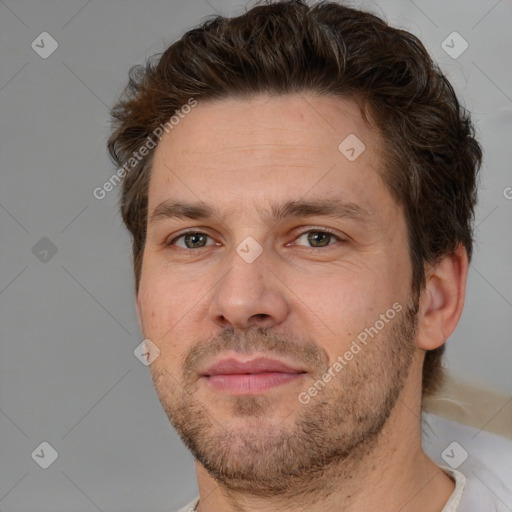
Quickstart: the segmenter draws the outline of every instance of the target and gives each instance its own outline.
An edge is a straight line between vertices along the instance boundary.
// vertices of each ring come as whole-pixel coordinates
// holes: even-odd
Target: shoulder
[[[487,471],[485,467],[480,466],[477,473],[471,470],[466,476],[466,483],[457,512],[477,512],[481,511],[498,512],[509,512],[512,504],[510,492],[506,487],[503,481],[491,471]]]
[[[199,496],[192,501],[176,512],[194,512],[198,503],[199,499]]]
[[[425,415],[424,432],[424,447],[426,452],[456,483],[455,491],[442,512],[512,512],[512,465],[509,460],[512,449],[512,440],[489,432],[431,415]]]

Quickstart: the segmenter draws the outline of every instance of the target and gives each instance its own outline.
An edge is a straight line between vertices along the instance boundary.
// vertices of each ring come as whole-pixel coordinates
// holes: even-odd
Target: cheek
[[[139,302],[146,336],[154,341],[159,345],[163,343],[165,348],[169,345],[174,345],[180,330],[191,324],[185,320],[191,314],[194,304],[197,299],[191,292],[190,287],[183,284],[176,283],[171,277],[153,267],[154,270],[144,272],[141,278],[139,292]]]
[[[372,301],[376,298],[364,288],[359,280],[351,279],[344,279],[340,271],[337,276],[333,275],[297,280],[296,278],[290,285],[290,289],[294,292],[289,296],[293,302],[292,308],[295,312],[300,324],[328,354],[330,358],[335,357],[342,351],[345,345],[349,345],[352,338],[360,329],[364,328],[366,320],[374,308]]]
[[[295,311],[300,324],[328,354],[332,361],[349,348],[353,340],[366,329],[370,327],[397,302],[401,303],[404,296],[403,287],[397,277],[393,275],[394,262],[390,261],[376,271],[368,272],[344,272],[341,267],[328,274],[289,280],[289,287],[294,292],[291,296],[294,304],[292,307]]]

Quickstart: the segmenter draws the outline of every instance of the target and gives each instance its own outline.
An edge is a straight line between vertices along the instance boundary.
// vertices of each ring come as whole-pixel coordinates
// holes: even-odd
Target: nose
[[[223,328],[247,329],[251,327],[272,327],[284,322],[289,312],[289,306],[285,293],[285,287],[277,277],[277,269],[272,269],[269,259],[264,251],[255,261],[248,263],[234,250],[232,255],[226,263],[226,267],[223,271],[224,277],[220,279],[214,292],[209,313],[213,322]]]

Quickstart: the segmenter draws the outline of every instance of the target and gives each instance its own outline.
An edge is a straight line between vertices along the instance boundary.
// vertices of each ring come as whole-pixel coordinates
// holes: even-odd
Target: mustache
[[[322,348],[310,337],[301,338],[287,333],[279,333],[271,328],[257,327],[242,331],[230,327],[207,339],[198,342],[188,349],[184,357],[182,367],[185,375],[196,374],[206,363],[211,362],[220,354],[228,351],[232,351],[239,354],[248,355],[259,353],[273,354],[277,356],[281,356],[304,364],[306,368],[320,372],[329,366],[329,359],[326,351]]]

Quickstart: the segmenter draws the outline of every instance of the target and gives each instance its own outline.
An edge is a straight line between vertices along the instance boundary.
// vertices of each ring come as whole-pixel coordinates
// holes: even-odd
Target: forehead
[[[359,196],[370,205],[369,188],[384,187],[381,178],[383,166],[382,144],[378,131],[365,122],[356,101],[329,96],[296,95],[262,96],[241,99],[227,98],[220,100],[199,102],[169,133],[164,134],[155,151],[149,190],[149,210],[170,197],[180,199],[184,197],[193,201],[231,202],[235,204],[237,198],[246,205],[249,199],[258,204],[274,201],[295,199],[306,194],[318,197],[334,191],[340,193],[350,202]]]
[[[246,98],[225,98],[218,100],[199,100],[199,104],[163,137],[157,149],[157,155],[165,152],[165,148],[171,144],[175,155],[180,158],[191,158],[206,152],[212,153],[229,149],[250,151],[257,145],[266,143],[286,152],[286,145],[291,155],[295,144],[337,151],[339,143],[352,133],[367,141],[372,149],[376,149],[378,133],[362,119],[359,107],[354,100],[330,96],[314,96],[303,94],[290,94],[278,96],[259,95]],[[245,148],[241,147],[240,143],[245,143]]]

